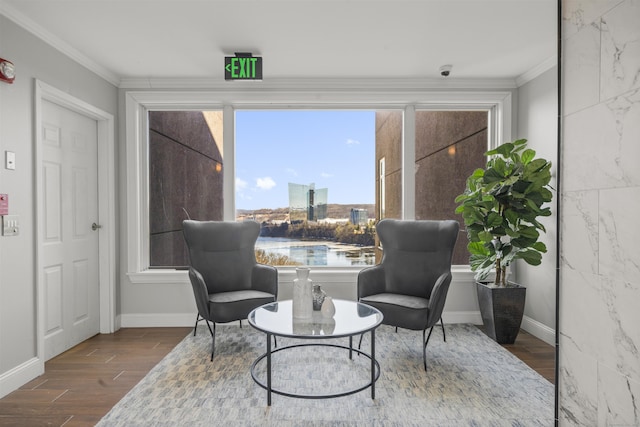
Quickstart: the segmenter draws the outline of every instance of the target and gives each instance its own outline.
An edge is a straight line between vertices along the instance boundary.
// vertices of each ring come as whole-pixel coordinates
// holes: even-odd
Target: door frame
[[[36,292],[37,356],[44,364],[45,305],[42,272],[42,266],[40,241],[44,232],[40,217],[43,191],[42,176],[42,103],[46,100],[97,121],[98,187],[98,221],[102,226],[98,238],[99,300],[99,333],[113,333],[116,329],[116,289],[115,285],[116,271],[115,243],[116,235],[115,206],[115,145],[114,128],[115,121],[113,115],[85,102],[38,79],[34,79],[35,83],[35,118],[34,122],[35,150],[34,166],[35,172],[35,187],[36,193],[34,203],[36,208],[35,225]]]

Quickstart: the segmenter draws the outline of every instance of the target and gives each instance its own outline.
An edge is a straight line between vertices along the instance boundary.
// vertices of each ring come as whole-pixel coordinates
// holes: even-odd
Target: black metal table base
[[[272,334],[267,334],[267,351],[256,359],[251,366],[251,375],[255,383],[267,391],[267,404],[271,407],[272,398],[272,394],[276,394],[288,397],[308,399],[324,399],[341,397],[351,395],[362,391],[371,387],[371,398],[375,400],[375,384],[380,375],[380,366],[378,362],[375,358],[375,330],[371,330],[371,354],[352,347],[352,336],[349,337],[349,346],[345,346],[336,344],[323,344],[319,342],[299,344],[283,347],[272,350],[271,345],[271,338]],[[370,382],[360,387],[350,390],[333,394],[313,395],[299,394],[276,389],[272,388],[272,372],[271,357],[274,353],[300,347],[313,347],[311,346],[340,348],[349,350],[350,361],[354,352],[371,360],[371,375]],[[267,367],[267,379],[266,384],[258,378],[255,372],[257,365],[266,358]]]

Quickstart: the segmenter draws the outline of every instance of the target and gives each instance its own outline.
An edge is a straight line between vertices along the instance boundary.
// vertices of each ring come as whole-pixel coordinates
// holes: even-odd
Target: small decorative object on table
[[[336,311],[335,306],[333,302],[332,297],[328,296],[326,296],[321,308],[321,312],[323,317],[328,318],[332,318],[335,314]]]
[[[313,284],[313,310],[316,311],[320,311],[326,296],[326,294],[321,288],[320,284]]]

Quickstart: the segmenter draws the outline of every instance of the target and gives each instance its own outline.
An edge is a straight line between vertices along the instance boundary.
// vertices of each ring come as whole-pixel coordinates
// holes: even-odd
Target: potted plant
[[[537,152],[527,147],[527,139],[520,139],[502,145],[485,153],[488,158],[485,169],[476,169],[467,179],[465,192],[454,199],[459,204],[455,212],[462,215],[468,236],[471,268],[475,273],[476,284],[481,313],[487,335],[500,343],[514,343],[523,317],[526,287],[507,281],[507,269],[513,261],[520,259],[531,265],[540,265],[543,254],[547,250],[545,244],[539,240],[540,232],[546,232],[544,225],[538,221],[539,217],[551,216],[550,208],[542,206],[553,199],[549,186],[551,162],[535,157]],[[484,281],[492,272],[496,275],[493,283]]]

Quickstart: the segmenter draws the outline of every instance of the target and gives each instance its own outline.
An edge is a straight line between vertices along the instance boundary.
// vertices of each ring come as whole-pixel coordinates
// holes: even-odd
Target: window
[[[236,151],[236,171],[235,180],[236,220],[251,219],[261,223],[261,234],[257,243],[259,261],[274,265],[347,266],[372,265],[374,260],[376,113],[372,111],[340,110],[267,110],[253,111],[241,110],[236,112],[235,123]]]
[[[384,158],[383,190],[378,186],[379,182],[369,188],[374,200],[384,193],[384,204],[376,206],[368,216],[378,218],[381,212],[388,218],[424,218],[427,214],[420,206],[419,176],[424,170],[417,146],[416,121],[422,120],[418,117],[432,105],[460,106],[464,109],[489,112],[487,132],[491,147],[498,141],[511,139],[511,91],[450,93],[416,90],[410,91],[373,88],[369,90],[336,90],[322,95],[320,104],[317,91],[231,91],[126,91],[124,97],[126,109],[125,126],[125,140],[126,174],[124,186],[126,193],[125,215],[123,221],[127,229],[125,251],[127,276],[134,283],[186,283],[188,279],[185,272],[174,269],[175,261],[159,263],[158,268],[151,268],[151,187],[150,158],[149,111],[216,111],[222,116],[224,139],[214,138],[221,155],[222,197],[216,209],[222,209],[222,220],[236,220],[236,208],[242,209],[240,198],[236,193],[236,185],[243,183],[235,177],[243,178],[239,167],[242,147],[236,147],[236,133],[235,112],[249,111],[248,104],[255,112],[259,107],[273,111],[288,109],[308,109],[319,106],[326,109],[329,104],[347,111],[375,112],[375,139],[390,130],[399,143],[394,149],[383,153],[375,151],[372,155],[369,181],[380,181],[380,160]],[[330,187],[319,180],[306,179],[291,182],[302,185],[314,184],[314,190],[328,188],[327,205],[331,206],[333,194]],[[348,217],[360,221],[359,211],[350,212]],[[192,218],[197,219],[191,209],[186,209]],[[408,101],[403,105],[397,101],[404,98]],[[323,151],[323,144],[318,144],[318,152]],[[314,206],[318,196],[317,190],[314,194]],[[421,99],[423,104],[415,104]],[[214,215],[221,216],[219,210]]]

